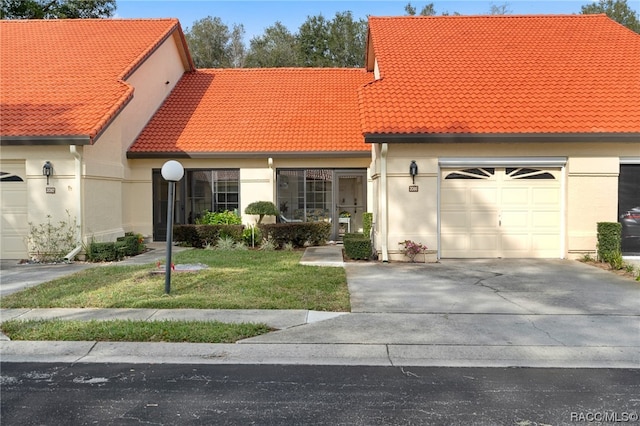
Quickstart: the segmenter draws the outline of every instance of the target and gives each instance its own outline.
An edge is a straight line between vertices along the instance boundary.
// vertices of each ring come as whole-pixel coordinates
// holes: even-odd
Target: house
[[[360,89],[364,140],[372,146],[376,246],[384,259],[403,259],[397,243],[408,239],[420,242],[434,249],[430,258],[533,257],[558,258],[577,257],[596,248],[596,222],[617,220],[621,213],[640,204],[640,36],[602,15],[573,15],[569,16],[470,16],[370,18],[366,68],[375,73],[375,81]],[[409,170],[413,161],[419,170],[414,183]]]
[[[365,69],[234,69],[196,70],[177,20],[0,21],[1,128],[0,193],[2,197],[1,258],[25,258],[27,224],[64,218],[67,211],[78,220],[78,240],[112,240],[130,230],[163,241],[166,230],[167,188],[159,170],[169,158],[182,162],[186,176],[177,184],[176,223],[193,223],[205,210],[239,210],[254,201],[271,200],[280,208],[280,221],[326,221],[333,224],[333,239],[345,224],[351,232],[362,229],[362,212],[374,213],[373,241],[382,260],[404,260],[398,243],[408,239],[427,244],[431,261],[442,257],[575,257],[595,250],[597,221],[616,221],[621,214],[640,203],[640,36],[602,15],[512,16],[370,18]],[[45,164],[53,165],[53,176],[44,176]],[[256,217],[243,215],[244,224],[255,223]],[[346,223],[339,218],[341,211],[351,214]]]

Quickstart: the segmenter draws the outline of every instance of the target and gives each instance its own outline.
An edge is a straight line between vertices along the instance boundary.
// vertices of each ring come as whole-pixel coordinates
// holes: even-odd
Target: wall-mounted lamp
[[[43,176],[46,176],[47,180],[47,185],[49,185],[49,179],[53,174],[53,167],[50,161],[45,161],[42,171]]]
[[[414,185],[415,183],[415,177],[418,173],[418,167],[415,161],[411,161],[410,168],[410,174],[412,177],[412,181]]]

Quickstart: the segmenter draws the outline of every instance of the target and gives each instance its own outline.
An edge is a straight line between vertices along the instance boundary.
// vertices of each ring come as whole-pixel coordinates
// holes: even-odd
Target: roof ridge
[[[395,20],[402,19],[427,20],[431,19],[435,20],[456,19],[502,19],[525,18],[542,18],[546,19],[553,18],[577,18],[582,19],[600,17],[607,17],[607,15],[603,13],[599,13],[597,14],[520,14],[498,15],[483,15],[479,14],[473,15],[457,15],[435,16],[396,16],[392,15],[384,16],[369,16],[369,20],[375,19],[382,20],[391,19]]]
[[[85,22],[121,22],[144,21],[179,21],[179,18],[168,17],[163,18],[107,18],[109,19],[101,18],[91,18],[57,19],[1,19],[0,23],[7,24],[11,23],[20,24],[34,23],[51,24],[55,23],[59,24]]]

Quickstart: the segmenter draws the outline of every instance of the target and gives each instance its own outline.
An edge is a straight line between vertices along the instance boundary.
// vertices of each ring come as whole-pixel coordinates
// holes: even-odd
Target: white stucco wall
[[[575,258],[587,252],[594,252],[596,244],[596,223],[600,221],[617,221],[617,193],[620,158],[637,154],[639,143],[595,143],[461,144],[389,144],[387,165],[388,197],[388,244],[390,260],[406,260],[400,250],[399,242],[408,239],[426,244],[431,249],[438,250],[438,192],[439,172],[438,159],[442,157],[483,158],[518,157],[566,157],[567,161],[564,177],[565,231],[564,239],[565,257]],[[374,147],[373,201],[381,210],[386,202],[381,198],[380,147]],[[420,169],[415,182],[420,192],[409,192],[408,188],[412,183],[408,168],[413,159]],[[375,224],[375,244],[377,250],[381,250],[380,222]],[[429,260],[435,260],[436,254],[432,253]]]

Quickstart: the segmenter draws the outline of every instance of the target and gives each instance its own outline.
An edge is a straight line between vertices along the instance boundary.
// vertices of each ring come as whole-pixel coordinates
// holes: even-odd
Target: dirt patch
[[[616,270],[612,269],[610,265],[606,263],[602,262],[595,261],[589,260],[591,261],[585,261],[581,260],[581,262],[610,272],[622,277],[630,279],[636,281],[637,275],[637,267],[633,272],[629,272],[624,269]]]

